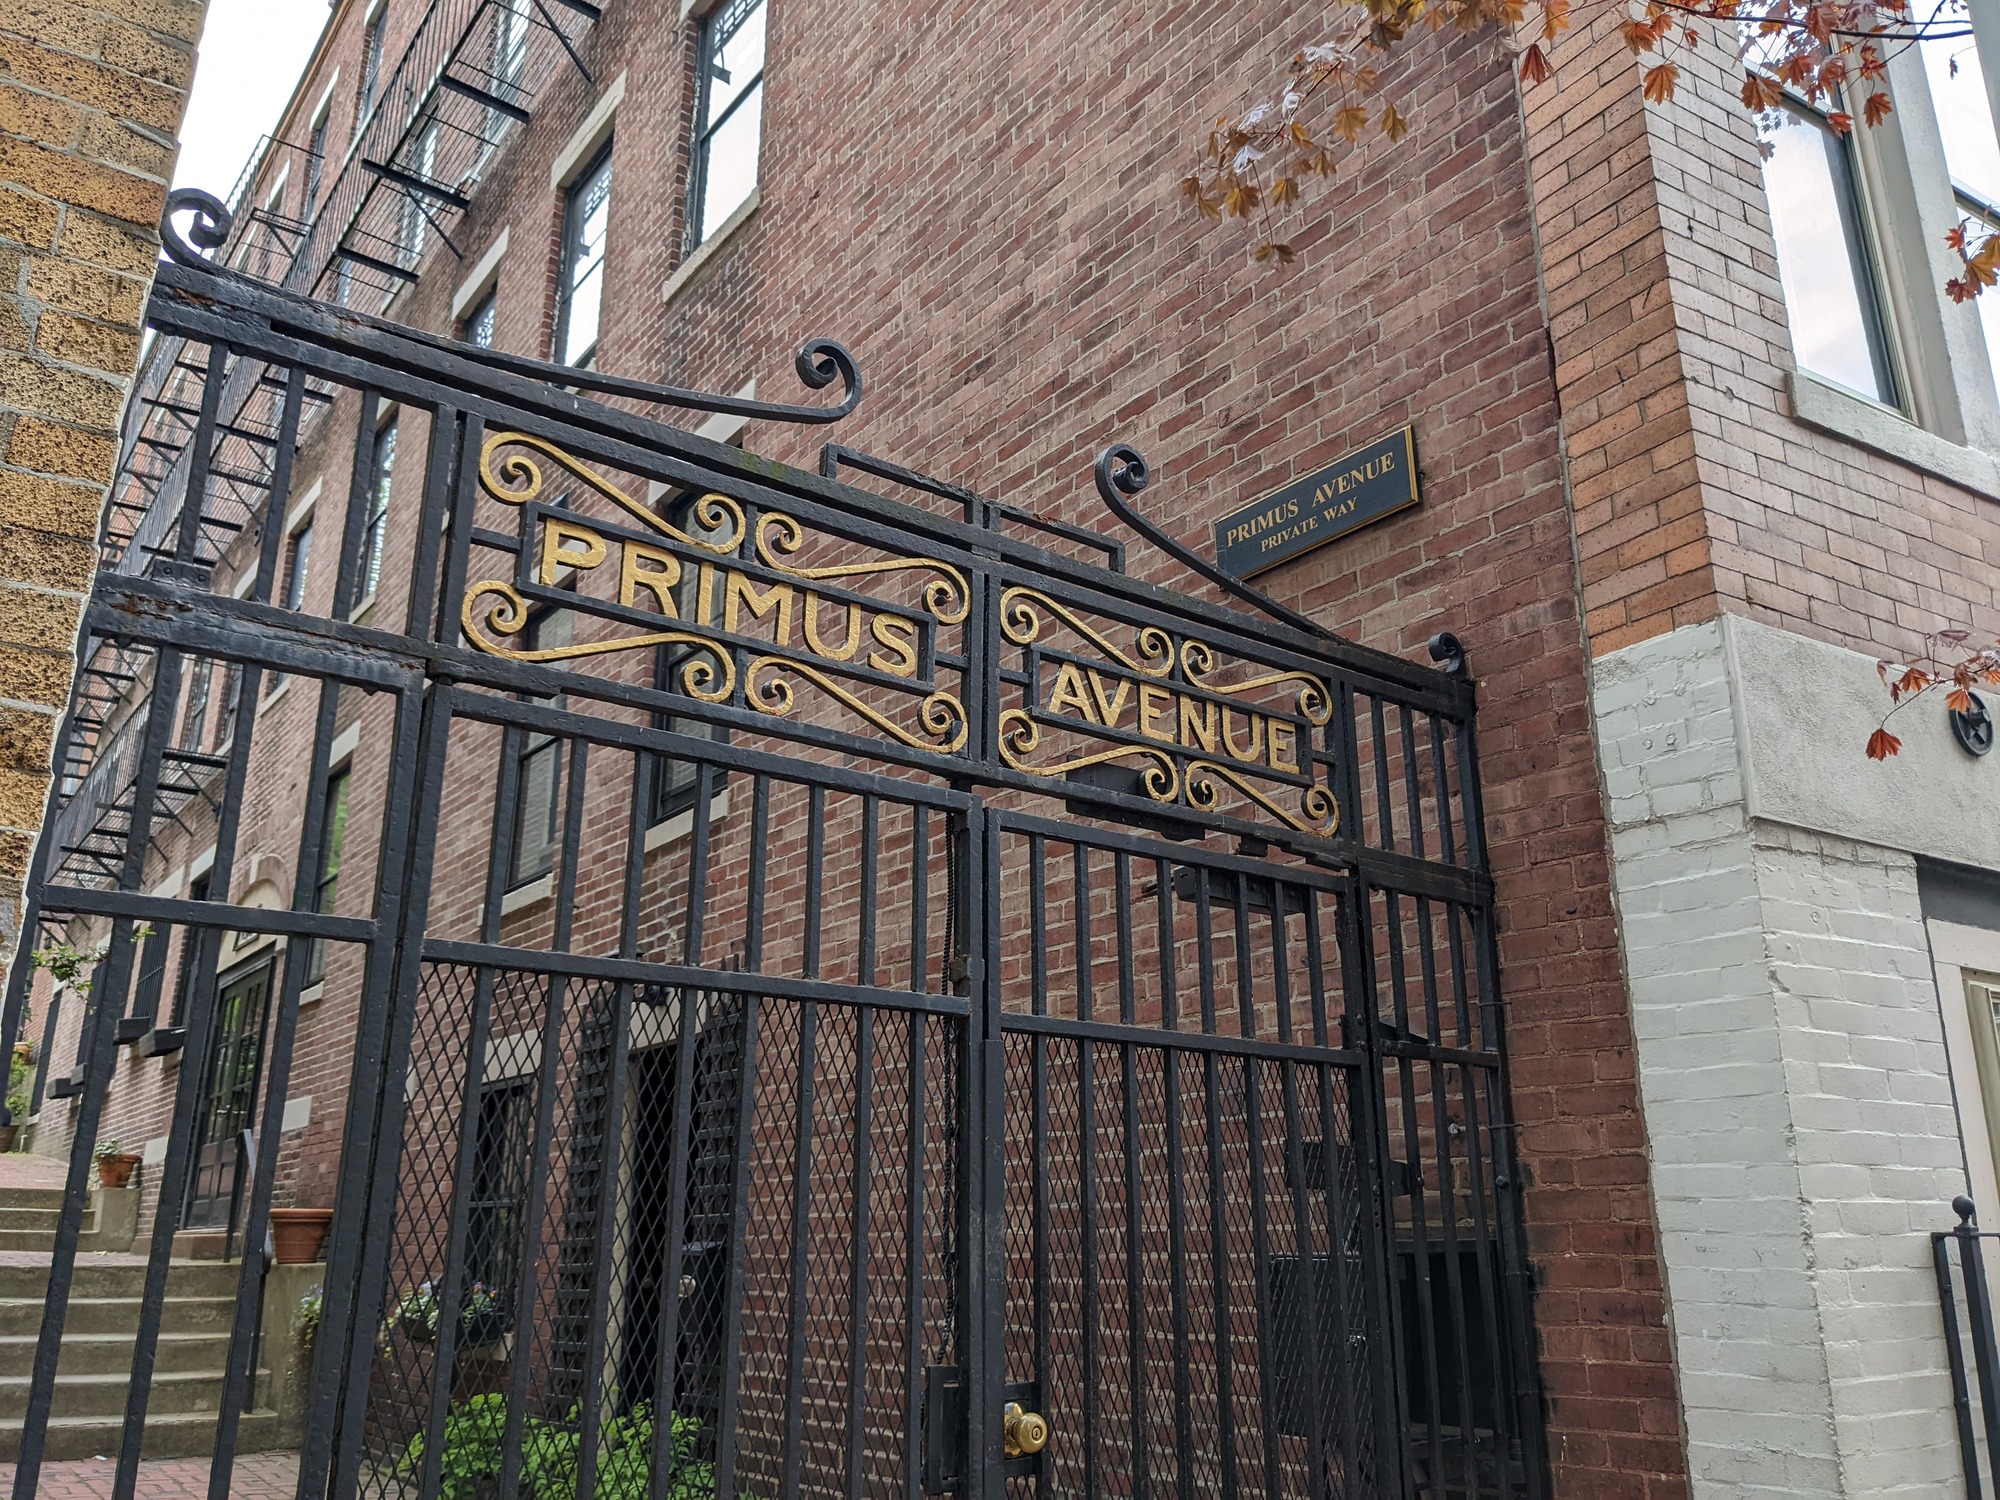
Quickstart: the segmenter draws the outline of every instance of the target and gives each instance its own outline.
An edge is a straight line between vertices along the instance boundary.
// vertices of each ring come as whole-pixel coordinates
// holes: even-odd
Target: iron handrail
[[[1931,1239],[1953,1394],[1954,1414],[1963,1465],[1967,1500],[1994,1500],[2000,1472],[1982,1473],[1979,1449],[1983,1435],[1990,1466],[2000,1465],[2000,1341],[1996,1341],[1994,1309],[1984,1269],[1982,1240],[2000,1239],[2000,1235],[1976,1228],[1974,1201],[1961,1194],[1950,1205],[1960,1220],[1953,1229],[1932,1232]],[[1973,1377],[1977,1379],[1978,1413],[1975,1419],[1972,1380],[1968,1375],[1965,1343],[1970,1339]],[[1963,1283],[1964,1321],[1960,1318],[1957,1283]]]

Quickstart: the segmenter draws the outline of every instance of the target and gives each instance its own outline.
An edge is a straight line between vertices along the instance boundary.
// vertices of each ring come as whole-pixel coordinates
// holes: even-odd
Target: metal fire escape
[[[231,193],[232,232],[217,258],[249,275],[372,315],[385,315],[431,253],[465,256],[456,232],[480,181],[563,69],[591,78],[581,50],[602,9],[590,0],[433,0],[346,147],[264,137]],[[195,561],[209,568],[264,522],[277,455],[284,386],[253,360],[224,361],[180,338],[160,338],[145,353],[121,434],[120,455],[100,542],[100,568],[143,575],[176,552],[181,502],[194,471],[192,443],[205,401],[215,401],[217,441],[208,461]],[[82,650],[52,832],[51,881],[97,887],[114,879],[132,823],[137,741],[125,728],[143,723],[151,659],[111,638],[91,638]],[[166,754],[157,816],[174,820],[198,799],[212,799],[223,762],[197,734]],[[308,382],[299,438],[303,442],[338,393],[331,383]]]

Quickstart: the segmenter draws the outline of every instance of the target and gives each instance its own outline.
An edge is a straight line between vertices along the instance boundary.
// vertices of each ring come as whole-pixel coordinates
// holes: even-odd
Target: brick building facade
[[[1927,1240],[1958,1192],[1994,1197],[1978,976],[2000,969],[1991,767],[1953,744],[1941,711],[1916,710],[1897,762],[1861,759],[1881,704],[1872,664],[1938,626],[1996,628],[2000,423],[1978,312],[1941,301],[1940,234],[1956,208],[1930,81],[1914,53],[1891,75],[1901,123],[1851,151],[1884,386],[1867,397],[1795,359],[1788,283],[1751,123],[1738,117],[1727,48],[1700,53],[1675,103],[1650,103],[1609,17],[1563,42],[1552,82],[1524,92],[1493,39],[1440,36],[1393,64],[1417,128],[1351,164],[1282,271],[1257,266],[1171,202],[1193,130],[1314,34],[1314,6],[1081,12],[618,2],[563,36],[508,4],[341,0],[290,111],[239,192],[233,264],[360,312],[618,376],[772,398],[806,336],[838,336],[858,354],[870,393],[837,440],[1061,522],[1098,524],[1089,463],[1112,440],[1136,444],[1157,476],[1141,507],[1199,553],[1219,517],[1385,432],[1414,427],[1423,502],[1261,576],[1259,587],[1354,642],[1414,658],[1440,629],[1465,642],[1473,675],[1553,1492],[1577,1496],[1937,1494],[1959,1473]],[[351,394],[313,420],[282,529],[276,600],[393,630],[408,607],[400,561],[417,552],[428,427],[414,409],[372,426]],[[184,747],[219,758],[230,713],[258,720],[230,901],[281,908],[323,888],[327,872],[295,869],[301,821],[330,785],[311,774],[317,730],[353,830],[381,826],[392,704],[351,692],[316,718],[311,682],[279,680],[235,706],[219,672]],[[331,1202],[358,1006],[359,959],[336,943],[302,1004],[280,1196]],[[450,780],[433,926],[474,936],[485,891],[491,783],[469,769]],[[469,143],[412,111],[452,34],[485,52],[495,144]],[[160,1155],[177,1063],[140,1045],[121,1053],[105,1128]],[[752,146],[704,130],[704,39],[741,24],[767,28],[753,81],[724,80]],[[147,889],[190,895],[212,835],[200,812],[158,840]],[[819,437],[792,427],[712,418],[702,434],[810,470]],[[357,503],[387,501],[369,581],[334,576],[332,543]],[[533,943],[555,917],[546,883],[524,864],[504,883],[508,940]],[[247,592],[269,516],[252,515],[216,576],[217,592]],[[374,886],[373,839],[347,839],[331,911]],[[42,990],[51,1071],[78,1055],[77,1006],[50,1007]],[[152,955],[159,1006],[181,1000],[184,937]],[[812,850],[796,808],[771,850],[794,863]],[[392,194],[371,159],[451,191]],[[37,1150],[67,1142],[61,1102],[43,1104]],[[469,767],[503,758],[493,730],[460,740]],[[212,963],[225,979],[265,949],[245,936]],[[619,836],[591,815],[586,849]]]

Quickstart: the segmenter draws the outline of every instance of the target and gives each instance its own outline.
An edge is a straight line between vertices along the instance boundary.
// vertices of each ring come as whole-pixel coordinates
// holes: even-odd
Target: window
[[[510,888],[529,883],[551,873],[560,836],[563,741],[555,736],[526,731],[521,737],[517,765],[517,794]],[[529,649],[539,650],[570,644],[573,618],[567,609],[541,613],[529,626]],[[562,697],[540,700],[553,706],[562,706]]]
[[[233,662],[226,665],[221,705],[217,723],[215,742],[218,753],[232,743],[241,707],[242,687],[242,667]]]
[[[335,909],[347,818],[350,777],[348,770],[342,769],[330,776],[325,793],[320,870],[315,889],[314,912],[331,915]],[[325,974],[325,943],[313,939],[308,946],[305,984],[319,984]]]
[[[184,1024],[185,1009],[193,980],[200,945],[201,929],[190,926],[182,928],[180,950],[173,995],[169,1010],[169,1026],[178,1027]],[[207,901],[209,891],[209,875],[205,873],[191,879],[187,896],[190,901]]]
[[[368,19],[364,36],[362,72],[353,127],[353,136],[358,139],[376,102],[383,58],[386,5],[380,5]]]
[[[730,0],[703,25],[697,134],[691,178],[689,247],[700,245],[748,199],[757,186],[761,127],[761,89],[765,60],[765,0]]]
[[[494,340],[497,305],[497,289],[488,289],[470,309],[460,324],[459,338],[462,342],[482,348],[492,348]]]
[[[611,147],[609,143],[569,189],[565,207],[557,313],[556,354],[561,363],[574,366],[590,365],[596,351],[600,323],[611,178]]]
[[[490,62],[492,93],[510,103],[521,104],[519,85],[524,66],[529,32],[528,0],[497,0],[493,6],[494,24]],[[510,118],[500,110],[489,108],[485,135],[489,143],[496,140]]]
[[[1920,44],[1941,137],[1957,213],[1981,233],[2000,229],[2000,143],[1980,59],[1972,37],[1931,38]],[[1996,385],[1996,396],[2000,396],[2000,297],[1990,292],[1975,300]]]
[[[298,612],[303,606],[313,540],[313,523],[310,516],[288,537],[281,596],[283,607]]]
[[[656,763],[654,822],[659,822],[691,808],[696,793],[699,764],[662,756]],[[710,653],[686,646],[663,646],[656,656],[655,683],[664,692],[685,693],[684,671],[690,660]],[[720,739],[726,737],[719,727],[703,720],[671,714],[656,714],[653,727],[690,737]],[[682,494],[666,505],[666,516],[673,525],[691,535],[701,536],[705,530],[693,511],[694,494]],[[674,586],[676,611],[683,620],[695,618],[698,611],[694,592],[699,575],[692,565],[684,568],[680,582]],[[717,777],[712,784],[719,791],[722,778]]]
[[[312,124],[307,150],[306,177],[302,216],[307,222],[311,221],[318,205],[324,172],[330,111],[323,109]]]
[[[479,1093],[477,1134],[474,1143],[467,1210],[464,1273],[471,1285],[484,1287],[493,1296],[497,1312],[512,1320],[525,1224],[525,1208],[534,1157],[534,1094],[532,1077],[484,1083]]]
[[[193,663],[189,675],[189,683],[178,740],[178,749],[198,752],[202,747],[208,711],[214,659],[207,657],[197,657]]]
[[[1900,405],[1850,141],[1837,133],[1818,110],[1789,95],[1762,136],[1769,153],[1762,164],[1795,358],[1799,367],[1887,405]]]
[[[364,521],[356,573],[357,590],[354,602],[357,607],[374,596],[379,585],[383,559],[397,439],[397,422],[392,419],[378,428],[375,436],[371,484],[364,498],[368,510]]]
[[[405,188],[399,240],[405,266],[414,270],[420,262],[425,249],[430,218],[429,202],[421,195]],[[415,144],[411,168],[412,174],[428,182],[434,180],[438,141],[438,125],[434,118],[424,126]]]

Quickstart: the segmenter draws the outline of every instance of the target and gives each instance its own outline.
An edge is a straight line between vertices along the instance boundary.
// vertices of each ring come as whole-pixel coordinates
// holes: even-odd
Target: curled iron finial
[[[1150,484],[1150,469],[1143,455],[1129,444],[1117,443],[1105,449],[1096,461],[1095,476],[1100,493],[1116,514],[1122,510],[1113,496],[1113,491],[1127,497],[1136,496]],[[1128,524],[1132,523],[1130,516],[1124,516]]]
[[[1190,550],[1134,510],[1125,500],[1143,491],[1151,481],[1150,468],[1143,456],[1129,444],[1117,443],[1106,448],[1096,460],[1095,475],[1099,495],[1108,509],[1123,523],[1160,549],[1231,595],[1301,631],[1327,640],[1338,637],[1305,615],[1291,609],[1228,574]]]
[[[215,196],[199,189],[181,188],[169,192],[159,228],[163,245],[170,258],[180,264],[201,267],[210,267],[214,263],[199,252],[220,250],[227,241],[234,221],[229,209]],[[185,210],[195,215],[185,240],[174,225],[174,217]]]
[[[1967,1195],[1959,1195],[1952,1198],[1951,1207],[1960,1220],[1959,1229],[1968,1231],[1973,1227],[1975,1212],[1975,1202]]]
[[[1439,663],[1443,671],[1450,676],[1465,676],[1467,671],[1466,655],[1463,645],[1452,632],[1440,632],[1429,638],[1428,651],[1432,660]]]
[[[805,343],[796,357],[795,365],[802,382],[810,389],[824,389],[837,378],[843,383],[843,399],[836,406],[825,408],[788,408],[788,419],[804,422],[823,423],[839,420],[856,409],[863,394],[864,382],[853,355],[845,346],[831,339],[817,338]]]

